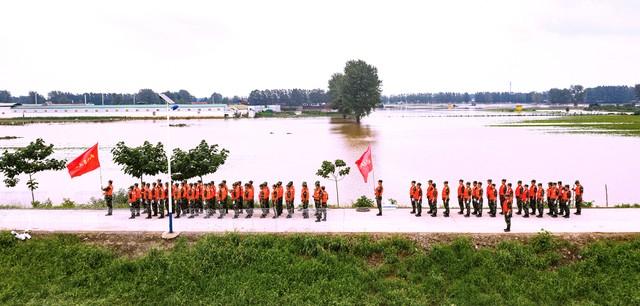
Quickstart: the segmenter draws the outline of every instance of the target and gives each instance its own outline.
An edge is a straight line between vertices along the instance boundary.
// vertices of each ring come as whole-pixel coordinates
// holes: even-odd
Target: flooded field
[[[172,146],[188,150],[204,139],[211,143],[217,143],[231,151],[229,158],[219,171],[204,180],[251,181],[257,182],[294,181],[298,191],[302,180],[311,183],[319,179],[330,192],[330,202],[335,203],[335,185],[314,175],[323,160],[343,159],[352,166],[351,174],[340,182],[340,202],[344,207],[361,195],[373,196],[373,184],[365,184],[354,163],[368,145],[372,146],[375,179],[384,179],[385,199],[393,198],[403,205],[407,204],[409,181],[416,180],[425,183],[429,178],[437,182],[440,190],[442,181],[447,180],[452,184],[454,195],[458,179],[472,180],[501,179],[529,181],[534,178],[543,183],[560,180],[571,185],[578,178],[585,187],[585,200],[604,207],[606,202],[605,183],[608,188],[608,204],[640,203],[640,193],[636,182],[640,168],[638,161],[640,138],[597,134],[559,133],[557,128],[542,127],[520,128],[491,126],[522,120],[528,117],[489,116],[497,113],[469,110],[396,110],[375,112],[359,125],[332,118],[205,120],[174,120],[171,124],[184,123],[186,127],[171,127],[170,134]],[[146,121],[105,123],[74,123],[36,124],[21,126],[1,126],[0,136],[18,136],[23,138],[0,140],[1,149],[22,146],[39,137],[56,146],[56,157],[70,160],[95,143],[99,141],[103,180],[113,179],[116,189],[127,187],[138,180],[124,174],[112,161],[111,149],[119,140],[136,146],[146,140],[167,143],[166,121]],[[35,198],[42,201],[48,198],[59,204],[64,197],[82,203],[101,195],[98,170],[72,180],[66,171],[40,173],[35,176],[40,185]],[[30,195],[23,176],[18,186],[10,189],[0,185],[0,204],[29,205]]]

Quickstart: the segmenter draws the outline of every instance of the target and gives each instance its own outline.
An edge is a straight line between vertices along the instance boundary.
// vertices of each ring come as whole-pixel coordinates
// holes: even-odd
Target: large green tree
[[[219,167],[224,164],[228,156],[229,151],[225,149],[219,149],[217,144],[210,145],[203,139],[197,147],[185,152],[178,148],[174,149],[172,159],[172,178],[176,180],[183,180],[195,177],[199,177],[201,181],[203,176],[214,173],[218,170]]]
[[[336,186],[336,195],[337,205],[340,206],[339,197],[338,186],[338,182],[348,175],[350,171],[350,167],[347,167],[346,163],[342,159],[338,159],[333,163],[326,160],[322,162],[321,167],[317,170],[316,175],[334,181]]]
[[[6,90],[0,90],[0,102],[7,103],[11,102],[12,98],[12,96],[10,92]]]
[[[349,115],[353,116],[358,124],[361,118],[369,114],[381,101],[381,82],[378,77],[377,68],[361,60],[353,60],[347,62],[343,74],[334,74],[329,82],[330,87],[329,90],[335,93],[331,95],[334,106],[340,110],[344,116]]]
[[[4,182],[7,187],[15,187],[19,181],[18,176],[22,174],[28,175],[27,187],[30,189],[32,197],[32,203],[35,203],[34,190],[38,188],[38,183],[33,176],[38,172],[50,170],[63,170],[66,166],[66,160],[60,160],[48,157],[53,153],[53,144],[46,145],[43,139],[39,138],[25,147],[19,148],[12,152],[5,150],[0,158],[0,170],[5,176]]]
[[[134,147],[129,147],[123,142],[119,142],[111,151],[113,155],[113,159],[114,163],[121,165],[123,172],[143,181],[143,175],[149,175],[154,176],[160,173],[167,173],[167,160],[164,149],[164,146],[159,141],[155,146],[147,141],[145,141],[142,146]]]
[[[585,97],[584,87],[581,85],[572,85],[571,84],[570,89],[572,100],[572,102],[577,103],[585,102],[584,101],[584,95]]]

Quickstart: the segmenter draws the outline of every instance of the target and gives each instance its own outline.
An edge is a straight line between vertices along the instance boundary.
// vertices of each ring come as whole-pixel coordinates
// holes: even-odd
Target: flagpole
[[[169,227],[169,233],[173,233],[173,224],[172,194],[171,190],[173,187],[171,169],[171,157],[170,134],[170,122],[169,103],[170,102],[166,101],[167,125],[167,152],[168,174],[169,189],[168,196],[169,203],[168,207]]]

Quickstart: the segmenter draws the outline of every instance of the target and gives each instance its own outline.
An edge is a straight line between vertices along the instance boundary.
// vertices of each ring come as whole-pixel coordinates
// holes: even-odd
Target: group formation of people
[[[169,204],[176,214],[176,218],[186,217],[193,218],[203,214],[205,218],[210,218],[218,212],[218,219],[223,219],[232,208],[234,219],[246,212],[245,218],[252,218],[255,209],[261,209],[260,218],[266,218],[273,208],[273,219],[283,216],[283,208],[287,210],[286,218],[290,218],[294,215],[295,189],[291,181],[285,187],[280,181],[270,187],[267,182],[260,184],[258,192],[258,207],[256,207],[253,180],[243,184],[239,181],[232,184],[230,189],[225,180],[216,185],[213,181],[206,183],[199,181],[195,183],[181,182],[170,185],[159,180],[153,183],[136,183],[129,187],[127,195],[132,219],[146,213],[147,220],[153,217],[165,218],[165,210],[169,211]],[[327,203],[330,196],[324,187],[317,180],[312,195],[306,182],[302,183],[300,194],[301,207],[303,218],[309,218],[309,204],[311,196],[314,201],[316,222],[327,221]],[[103,189],[108,209],[107,216],[112,215],[113,187],[113,182],[109,180],[109,185]]]
[[[292,181],[284,186],[280,181],[270,187],[266,181],[259,185],[257,208],[254,202],[255,196],[253,180],[243,184],[239,181],[233,183],[229,189],[225,180],[216,185],[213,181],[206,183],[199,181],[195,183],[182,182],[171,185],[159,181],[152,183],[133,184],[128,191],[128,200],[132,219],[146,213],[148,219],[154,217],[163,218],[170,205],[177,218],[185,217],[193,218],[203,214],[205,218],[210,218],[218,212],[218,219],[224,218],[232,208],[234,220],[246,211],[246,218],[252,218],[255,208],[261,209],[260,218],[265,218],[273,211],[273,219],[283,215],[283,208],[287,210],[286,218],[291,218],[295,211],[295,188]],[[500,214],[504,215],[507,226],[504,231],[510,231],[514,199],[517,206],[517,215],[543,217],[545,204],[548,208],[547,214],[554,218],[559,216],[570,218],[570,202],[574,200],[576,210],[575,214],[580,215],[584,189],[578,180],[572,188],[560,182],[549,182],[545,190],[543,184],[532,180],[530,185],[518,181],[514,191],[512,184],[503,179],[499,188],[489,179],[485,188],[481,181],[465,182],[460,179],[457,191],[457,197],[460,215],[482,217],[484,209],[484,200],[486,196],[488,207],[488,215],[496,218],[498,203],[501,209]],[[309,201],[313,197],[316,222],[327,221],[327,205],[329,194],[317,180],[312,195],[306,182],[302,182],[300,196],[302,215],[305,219],[309,218]],[[444,182],[439,196],[437,184],[430,179],[427,184],[426,197],[429,209],[428,214],[433,217],[437,216],[439,198],[441,198],[444,218],[450,216],[450,188],[448,182]],[[422,214],[423,191],[421,182],[412,181],[409,192],[412,209],[410,213],[419,218]],[[378,180],[374,193],[378,210],[377,216],[382,216],[382,201],[383,191],[382,180]],[[109,180],[109,185],[103,189],[108,208],[107,216],[112,214],[112,205],[113,183]]]
[[[530,185],[518,181],[514,191],[512,184],[503,179],[499,188],[489,178],[485,189],[481,181],[465,182],[460,179],[457,191],[457,197],[460,215],[482,217],[485,194],[489,210],[488,215],[496,218],[498,201],[501,208],[500,214],[505,216],[506,227],[505,232],[510,231],[514,199],[517,206],[517,215],[524,214],[523,218],[529,218],[530,214],[542,219],[544,212],[544,208],[546,204],[549,209],[547,214],[554,218],[561,216],[565,218],[570,218],[570,204],[573,197],[576,210],[575,214],[580,215],[584,189],[580,182],[575,180],[575,186],[563,185],[561,181],[548,183],[546,191],[542,183],[536,183],[536,180],[532,180]],[[420,217],[422,213],[422,203],[423,197],[422,184],[412,181],[409,192],[412,208],[411,214]],[[433,217],[437,217],[438,197],[438,191],[436,183],[429,179],[426,194],[429,209],[428,214]],[[450,188],[446,180],[441,191],[441,197],[444,210],[443,217],[449,217],[450,211]]]

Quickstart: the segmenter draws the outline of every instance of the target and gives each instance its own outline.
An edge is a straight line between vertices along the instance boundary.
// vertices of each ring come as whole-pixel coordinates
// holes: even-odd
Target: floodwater
[[[172,146],[189,150],[203,139],[230,150],[230,156],[216,174],[205,176],[205,181],[225,179],[229,182],[253,180],[257,185],[261,182],[293,181],[298,191],[302,181],[312,182],[320,180],[330,194],[330,203],[337,202],[334,182],[314,176],[323,160],[344,159],[352,168],[350,174],[339,183],[340,202],[343,207],[362,195],[373,196],[372,176],[366,184],[353,163],[371,144],[375,178],[384,180],[385,191],[384,199],[394,198],[402,205],[407,205],[409,182],[414,179],[425,184],[428,179],[434,180],[440,189],[444,180],[450,181],[454,194],[458,179],[486,181],[489,177],[496,181],[505,178],[515,183],[519,179],[528,182],[534,178],[543,183],[560,180],[571,185],[578,178],[585,187],[585,200],[604,207],[606,203],[605,185],[607,186],[609,204],[640,203],[640,191],[637,187],[640,145],[639,138],[597,134],[575,134],[561,133],[555,128],[492,127],[491,125],[527,119],[523,117],[484,117],[488,112],[469,110],[388,110],[374,112],[359,125],[332,118],[176,120],[171,123],[186,123],[187,127],[171,127],[169,134]],[[0,141],[0,148],[22,147],[39,136],[56,147],[55,157],[71,160],[98,141],[103,181],[114,180],[116,189],[127,187],[138,180],[124,174],[112,161],[111,150],[119,140],[131,145],[139,145],[144,141],[167,143],[167,122],[146,120],[108,123],[81,123],[37,124],[22,126],[2,126],[0,136],[18,136],[23,138]],[[66,171],[42,172],[35,176],[39,183],[35,199],[42,201],[49,198],[56,204],[67,198],[83,203],[92,197],[100,197],[100,170],[71,179]],[[11,189],[0,185],[0,204],[30,205],[30,194],[25,185],[26,178],[22,177],[17,187]]]

